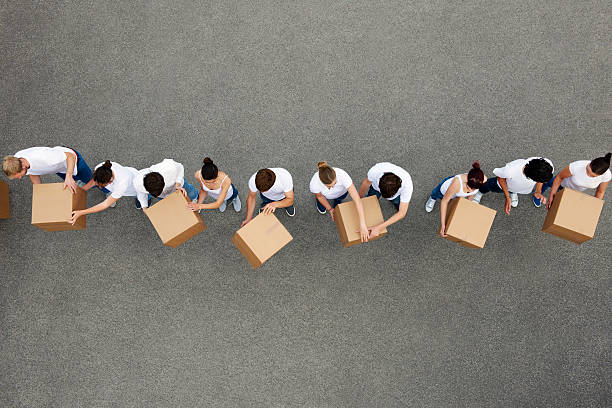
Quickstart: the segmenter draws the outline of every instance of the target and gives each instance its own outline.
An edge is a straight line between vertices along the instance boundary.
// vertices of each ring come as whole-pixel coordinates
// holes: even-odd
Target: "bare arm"
[[[113,197],[109,195],[104,201],[92,207],[82,210],[73,211],[71,217],[69,221],[72,225],[77,221],[80,216],[99,212],[103,211],[109,207],[119,199]]]
[[[371,183],[367,177],[363,180],[363,181],[360,187],[359,192],[359,196],[361,197],[365,197],[372,183]]]
[[[269,213],[274,211],[271,210],[266,211],[266,209],[272,209],[289,207],[289,206],[293,205],[294,201],[294,192],[295,191],[291,190],[284,193],[285,194],[285,198],[281,200],[267,204],[263,209],[264,213]]]
[[[246,216],[247,214],[245,221],[243,221],[242,226],[246,225],[246,224],[252,220],[255,207],[256,203],[256,192],[249,191],[249,193],[247,199],[247,205]]]
[[[331,214],[333,219],[332,209],[333,210],[330,203],[329,202],[323,194],[319,193],[315,193],[315,196],[316,198],[327,211]]]
[[[365,220],[365,216],[362,203],[358,192],[354,184],[351,184],[348,189],[348,192],[350,196],[355,203],[360,223],[360,236],[362,242],[368,242],[368,232],[367,225]]]
[[[499,184],[503,191],[505,196],[505,204],[504,209],[506,214],[510,215],[511,205],[511,200],[507,185],[507,182],[505,178],[498,177],[498,180]]]
[[[440,234],[442,237],[446,237],[446,223],[447,209],[448,203],[453,195],[459,192],[460,186],[460,181],[455,178],[448,188],[441,201],[440,210],[441,223]]]
[[[608,182],[603,182],[605,183],[600,183],[596,190],[595,195],[595,197],[603,200],[607,186],[610,183]]]
[[[220,207],[225,200],[227,196],[228,191],[231,185],[231,179],[228,177],[225,182],[219,195],[216,201],[212,203],[206,204],[198,203],[197,208],[200,209],[216,209]],[[207,192],[204,191],[204,196],[202,202],[206,196]]]
[[[558,190],[560,186],[563,179],[567,178],[572,176],[572,175],[569,169],[569,165],[568,165],[555,177],[549,196],[547,206],[548,210],[550,208],[554,199],[554,197]]]
[[[29,177],[31,181],[32,184],[42,184],[41,177],[38,175],[29,175]]]

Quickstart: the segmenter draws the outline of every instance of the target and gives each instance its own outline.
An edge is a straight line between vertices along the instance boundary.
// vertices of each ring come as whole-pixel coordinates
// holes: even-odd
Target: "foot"
[[[295,209],[294,205],[290,205],[292,206],[286,207],[286,211],[287,215],[291,217],[295,216]]]
[[[142,209],[140,202],[136,197],[134,200],[135,208],[140,210],[141,209]]]
[[[473,201],[474,202],[478,204],[480,204],[481,199],[483,195],[479,190],[474,196]]]
[[[116,200],[114,203],[109,206],[112,208],[116,207],[116,202],[117,204]],[[106,194],[106,198],[109,198],[107,197],[111,196],[112,193],[108,193],[110,194]]]
[[[512,193],[510,194],[511,200],[511,205],[514,209],[515,208],[518,206],[518,194],[516,193]]]
[[[220,213],[221,212],[224,212],[226,208],[226,203],[227,202],[223,201],[219,208]]]
[[[430,197],[427,201],[425,205],[425,209],[428,213],[432,211],[434,207],[436,200],[435,200]]]
[[[327,212],[328,211],[324,208],[322,211],[319,205],[318,206],[318,202],[315,202],[315,207],[316,205],[317,211],[321,214],[326,214]]]
[[[535,207],[539,208],[541,205],[541,200],[532,195],[533,205],[534,203]]]
[[[240,198],[241,197],[237,196],[236,197],[233,201],[233,205],[234,209],[236,212],[240,212],[241,210],[241,203]]]

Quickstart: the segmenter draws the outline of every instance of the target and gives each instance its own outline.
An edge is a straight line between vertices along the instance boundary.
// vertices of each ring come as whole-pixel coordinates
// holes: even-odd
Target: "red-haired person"
[[[472,201],[480,186],[485,183],[487,179],[480,167],[479,162],[477,161],[472,164],[472,168],[469,172],[447,177],[440,182],[432,191],[425,205],[426,212],[430,212],[433,210],[436,200],[441,200],[440,210],[441,224],[440,235],[446,238],[446,219],[448,202],[452,199],[458,197],[464,197]]]

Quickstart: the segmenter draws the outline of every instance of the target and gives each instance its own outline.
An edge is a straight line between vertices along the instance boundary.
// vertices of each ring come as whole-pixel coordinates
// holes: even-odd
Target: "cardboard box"
[[[9,191],[8,184],[0,179],[0,219],[6,219],[10,218],[10,208]]]
[[[359,219],[355,202],[351,201],[337,205],[335,210],[334,215],[340,238],[342,245],[346,247],[361,243],[359,231]],[[361,199],[366,223],[368,228],[378,225],[384,222],[384,218],[380,207],[378,198],[375,195]],[[387,233],[386,227],[380,233],[374,240],[379,238]]]
[[[550,209],[547,214],[542,230],[543,231],[575,243],[580,244],[593,238],[595,233],[596,227],[605,201],[571,189],[564,188],[555,195],[554,200]]]
[[[202,219],[198,213],[190,210],[186,207],[186,203],[191,202],[180,191],[176,191],[143,211],[145,213],[153,225],[163,243],[168,246],[175,248],[193,237],[205,229],[206,227]]]
[[[232,238],[232,242],[252,266],[255,270],[259,267],[291,241],[293,238],[274,214],[265,215],[262,213],[255,217],[247,224],[236,232]]]
[[[449,202],[447,209],[446,226],[446,238],[453,241],[470,248],[483,248],[494,219],[496,214],[496,211],[465,198],[455,198]]]
[[[73,226],[69,221],[72,211],[86,209],[87,203],[86,192],[78,187],[74,195],[69,189],[64,189],[63,183],[33,184],[32,207],[32,225],[36,226],[44,230],[49,231],[81,230],[86,228],[86,216],[81,216]]]

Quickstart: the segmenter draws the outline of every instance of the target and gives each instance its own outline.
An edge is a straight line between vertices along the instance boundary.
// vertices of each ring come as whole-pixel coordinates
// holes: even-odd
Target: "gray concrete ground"
[[[524,197],[509,217],[499,212],[484,250],[469,250],[435,236],[440,215],[424,213],[425,197],[442,177],[466,170],[475,158],[489,171],[513,159],[545,154],[560,168],[573,160],[598,157],[611,149],[610,24],[612,8],[608,1],[436,1],[175,2],[119,1],[4,2],[0,7],[0,135],[3,155],[34,145],[65,145],[78,147],[92,166],[107,158],[139,169],[168,157],[183,161],[191,176],[209,154],[245,194],[248,176],[263,166],[284,166],[292,172],[296,187],[297,217],[279,216],[296,240],[255,273],[229,241],[245,214],[204,213],[209,229],[176,250],[163,246],[145,216],[133,208],[132,199],[121,199],[117,208],[89,217],[86,232],[47,233],[30,226],[30,183],[11,182],[12,219],[0,222],[0,405],[7,407],[262,407],[266,406],[355,407],[607,407],[611,405],[610,267],[611,209],[605,205],[595,240],[578,246],[540,232],[545,213]],[[388,159],[411,172],[416,188],[407,218],[390,228],[389,235],[368,245],[342,249],[332,220],[316,212],[307,184],[320,159],[347,170],[358,184],[371,164]],[[502,196],[487,195],[482,203],[502,211]],[[90,205],[102,200],[101,192],[90,192]]]

